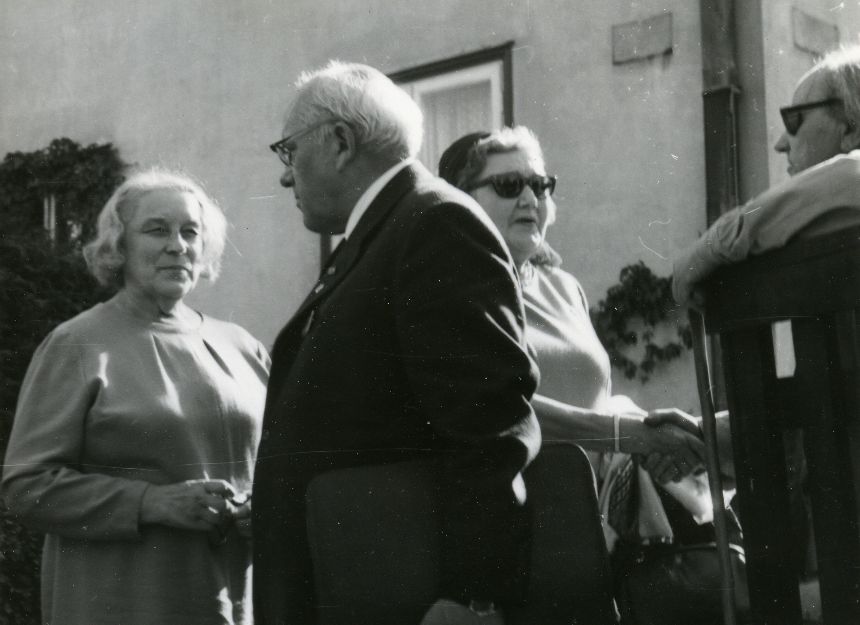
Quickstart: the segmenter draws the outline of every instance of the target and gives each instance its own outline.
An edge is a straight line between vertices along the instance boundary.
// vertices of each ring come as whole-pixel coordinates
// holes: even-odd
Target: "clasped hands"
[[[636,454],[640,465],[646,470],[657,483],[664,484],[670,481],[677,482],[688,475],[705,471],[705,448],[700,427],[696,419],[690,415],[676,408],[652,410],[644,419],[645,428],[643,439],[643,453]]]
[[[159,524],[183,529],[209,532],[210,542],[214,544],[224,543],[228,530],[234,525],[241,536],[251,538],[251,507],[250,492],[239,493],[231,484],[223,480],[200,479],[165,485],[149,485],[144,492],[140,510],[140,524]]]

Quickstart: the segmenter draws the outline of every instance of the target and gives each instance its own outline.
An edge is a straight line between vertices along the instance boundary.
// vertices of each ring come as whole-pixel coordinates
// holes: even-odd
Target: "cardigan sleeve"
[[[51,333],[36,350],[23,382],[4,464],[1,494],[9,510],[24,524],[39,531],[81,539],[134,539],[138,537],[138,519],[141,500],[148,482],[121,478],[92,471],[80,461],[86,444],[85,435],[87,414],[103,382],[98,373],[97,356],[85,341],[60,328]]]
[[[840,155],[808,169],[754,198],[744,205],[731,210],[717,219],[695,243],[676,258],[673,273],[673,295],[679,303],[686,304],[695,285],[722,265],[739,262],[750,256],[783,246],[794,236],[809,227],[816,227],[816,234],[860,224],[860,150],[848,154]],[[839,222],[824,225],[821,220],[834,215]]]

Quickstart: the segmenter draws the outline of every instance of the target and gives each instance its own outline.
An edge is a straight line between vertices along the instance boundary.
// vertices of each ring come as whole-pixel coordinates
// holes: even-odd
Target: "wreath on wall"
[[[657,277],[643,262],[625,266],[620,272],[619,283],[609,288],[606,297],[590,310],[592,321],[598,336],[609,355],[611,364],[622,371],[629,380],[637,377],[645,384],[657,367],[681,356],[685,349],[691,349],[692,337],[689,325],[684,322],[677,323],[677,341],[671,340],[661,343],[655,342],[655,332],[659,326],[670,324],[670,316],[679,308],[672,298],[670,277]],[[644,346],[643,358],[635,362],[629,355],[629,348],[640,344]],[[640,329],[634,329],[634,320],[639,320]]]

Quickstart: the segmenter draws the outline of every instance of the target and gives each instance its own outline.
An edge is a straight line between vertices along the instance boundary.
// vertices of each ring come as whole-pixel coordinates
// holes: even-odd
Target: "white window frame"
[[[421,106],[423,95],[488,81],[490,82],[491,122],[493,126],[490,130],[504,126],[503,89],[504,81],[503,77],[504,69],[502,59],[489,62],[459,69],[421,79],[400,83],[401,87]]]

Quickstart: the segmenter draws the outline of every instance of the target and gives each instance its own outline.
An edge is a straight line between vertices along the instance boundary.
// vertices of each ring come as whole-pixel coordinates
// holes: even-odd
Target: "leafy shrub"
[[[3,338],[0,344],[0,451],[5,452],[12,423],[16,401],[24,373],[35,348],[52,328],[108,296],[88,273],[80,256],[72,253],[60,256],[53,253],[47,239],[43,237],[27,240],[18,240],[0,235],[0,334]],[[0,595],[3,599],[0,615],[0,624],[21,625],[39,622],[38,565],[40,555],[41,537],[21,527],[4,510],[0,509]]]
[[[8,153],[0,165],[0,221],[4,233],[14,236],[27,236],[42,231],[43,200],[49,196],[55,197],[57,209],[55,247],[60,251],[72,248],[79,248],[81,243],[90,240],[94,232],[96,216],[112,192],[123,180],[125,165],[121,160],[115,147],[110,144],[94,144],[84,147],[67,138],[54,139],[47,148],[28,153],[16,152]]]
[[[0,598],[0,622],[4,625],[36,625],[41,624],[39,602],[39,559],[41,551],[42,536],[27,530],[8,516],[4,508],[0,504]]]
[[[95,217],[121,179],[124,165],[112,145],[93,145],[83,148],[69,139],[57,139],[46,149],[30,153],[10,153],[0,164],[0,453],[5,454],[20,386],[34,350],[51,329],[109,295],[88,273],[80,253],[81,243],[92,236]],[[0,625],[35,625],[40,624],[39,567],[43,537],[23,527],[0,505]],[[49,194],[55,196],[57,208],[57,231],[53,240],[46,235],[42,222],[42,199]]]

